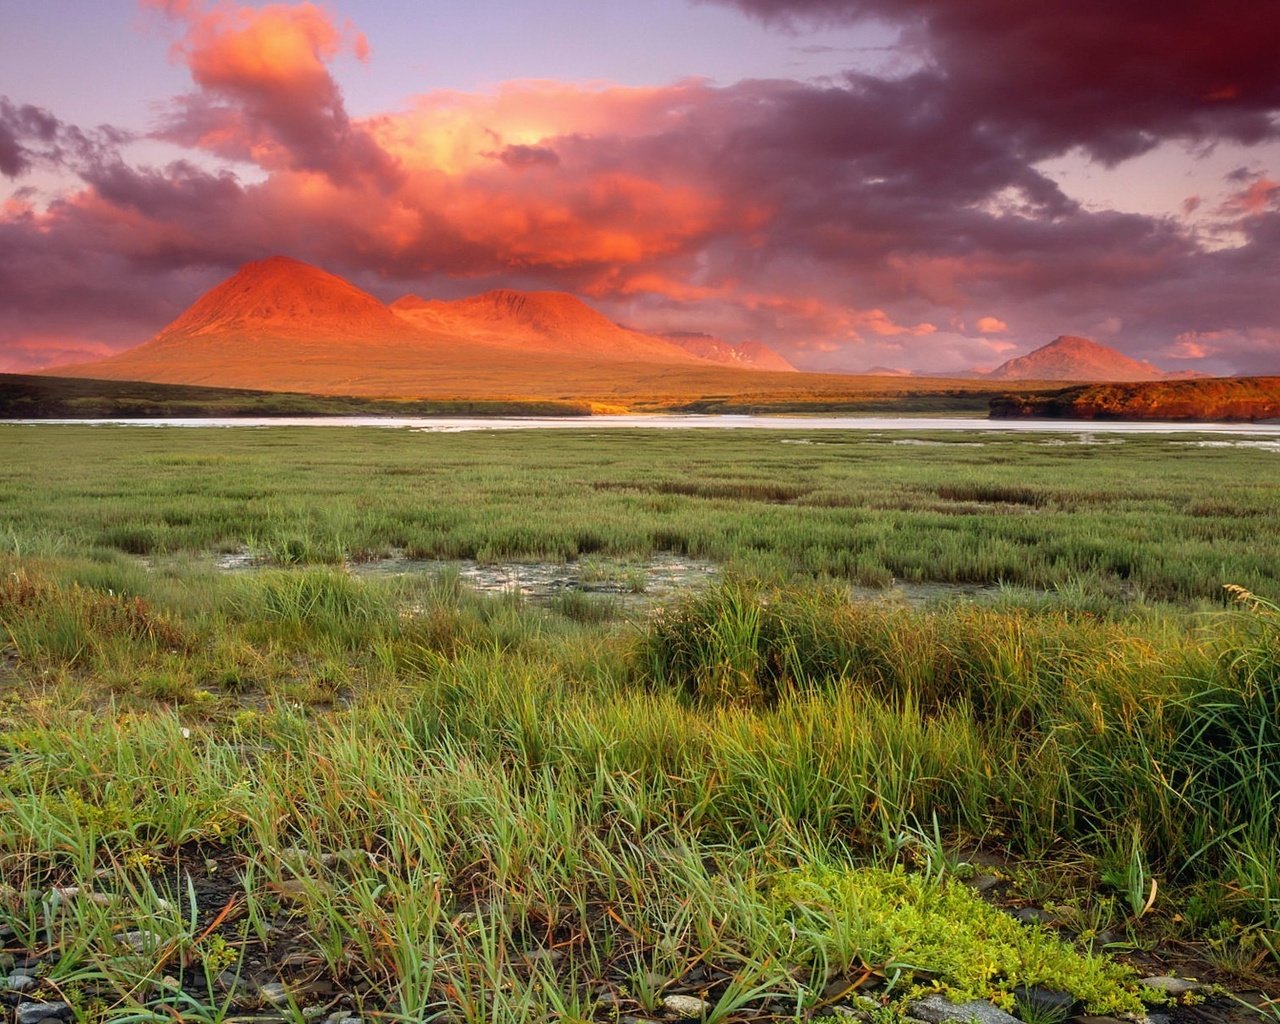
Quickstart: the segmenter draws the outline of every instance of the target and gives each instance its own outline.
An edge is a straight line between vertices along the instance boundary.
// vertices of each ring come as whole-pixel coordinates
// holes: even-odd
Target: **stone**
[[[22,1002],[17,1005],[15,1017],[15,1024],[37,1024],[48,1019],[66,1020],[72,1018],[72,1009],[66,1002],[58,1001],[56,1002]]]
[[[233,970],[223,970],[214,978],[214,985],[220,990],[235,998],[245,995],[251,988],[244,978],[240,977]]]
[[[1038,924],[1048,926],[1056,923],[1056,918],[1050,912],[1038,907],[1023,907],[1012,913],[1016,919],[1025,924]]]
[[[278,1008],[289,1005],[289,991],[284,984],[277,982],[270,982],[260,986],[258,993],[260,999],[264,1002]]]
[[[1139,984],[1162,992],[1171,997],[1176,997],[1200,990],[1205,986],[1192,980],[1168,976],[1152,976],[1140,980]]]
[[[8,976],[0,987],[10,991],[22,992],[27,991],[36,987],[38,983],[37,979],[31,975],[25,974],[13,973]]]
[[[694,1019],[702,1017],[711,1009],[711,1005],[705,1000],[698,997],[678,994],[662,997],[661,1006],[668,1011],[682,1018],[689,1019]]]
[[[163,943],[163,937],[157,933],[146,930],[135,930],[119,935],[119,942],[140,954],[157,950]]]
[[[975,1000],[963,1003],[955,1003],[936,993],[910,1004],[908,1010],[911,1015],[930,1024],[949,1024],[953,1022],[964,1024],[975,1020],[982,1024],[1019,1024],[1016,1018],[985,1000]]]
[[[321,866],[333,870],[344,870],[350,873],[362,868],[374,867],[375,861],[373,854],[363,850],[352,848],[348,848],[322,854],[319,859]]]
[[[347,1010],[341,1010],[331,1014],[325,1019],[324,1024],[363,1024],[362,1019]]]
[[[880,1008],[880,1004],[877,1000],[854,992],[848,999],[846,1005],[836,1005],[831,1008],[835,1015],[849,1020],[866,1021],[871,1020],[874,1013]]]
[[[989,874],[979,874],[966,883],[978,893],[983,893],[987,892],[1001,884],[1001,879],[995,875]]]
[[[1079,1001],[1069,993],[1054,990],[1038,986],[1016,986],[1012,992],[1018,1006],[1030,1008],[1040,1017],[1056,1019],[1066,1019],[1079,1007]]]

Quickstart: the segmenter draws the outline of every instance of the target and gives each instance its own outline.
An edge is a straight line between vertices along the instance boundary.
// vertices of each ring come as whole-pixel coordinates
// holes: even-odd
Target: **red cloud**
[[[341,182],[363,174],[392,175],[395,168],[363,129],[352,125],[328,64],[347,47],[360,59],[368,58],[368,40],[350,28],[338,29],[327,12],[311,3],[270,5],[258,8],[160,0],[159,7],[186,30],[173,51],[189,68],[200,93],[180,101],[160,135],[171,141],[203,148],[234,159],[250,160],[264,167],[320,171]]]

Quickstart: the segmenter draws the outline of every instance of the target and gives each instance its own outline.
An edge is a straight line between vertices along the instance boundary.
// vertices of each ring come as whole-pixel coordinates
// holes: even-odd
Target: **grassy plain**
[[[870,996],[865,1012],[889,1022],[913,991],[991,998],[1042,1024],[1022,985],[1067,991],[1091,1012],[1138,1012],[1144,993],[1111,951],[1163,968],[1178,948],[1233,983],[1274,979],[1280,938],[1280,612],[1280,517],[1273,451],[1197,447],[1190,438],[1130,437],[1082,445],[1047,436],[602,432],[424,434],[393,430],[0,427],[0,701],[0,944],[45,957],[39,989],[87,1018],[227,1020],[263,998],[288,1020],[319,1007],[399,1020],[558,1021],[671,1018],[676,993],[703,999],[706,1020],[804,1020]],[[495,560],[592,558],[619,565],[665,549],[724,562],[722,583],[639,617],[585,594],[547,606],[468,593],[454,575],[359,578],[347,563],[381,554]],[[914,608],[851,600],[848,585],[890,579],[1007,585],[985,601]],[[963,880],[990,874],[999,903],[1044,908],[1055,927],[1029,928],[975,895]],[[266,564],[233,574],[213,568],[214,553],[248,550]]]

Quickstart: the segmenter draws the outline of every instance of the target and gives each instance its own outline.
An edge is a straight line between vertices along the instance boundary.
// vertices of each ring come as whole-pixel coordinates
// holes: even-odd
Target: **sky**
[[[691,331],[772,345],[802,368],[858,372],[874,366],[942,373],[989,368],[1064,334],[1084,335],[1174,371],[1280,374],[1280,4],[1270,0],[602,0],[333,0],[327,3],[240,3],[233,0],[9,0],[0,34],[0,370],[17,371],[102,356],[147,340],[203,292],[250,260],[281,253],[319,265],[388,300],[407,293],[447,299],[499,287],[573,291],[627,327]]]

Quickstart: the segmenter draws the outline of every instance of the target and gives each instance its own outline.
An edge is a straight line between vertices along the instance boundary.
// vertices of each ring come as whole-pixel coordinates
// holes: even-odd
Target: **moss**
[[[816,866],[787,871],[771,878],[764,900],[780,926],[793,929],[800,944],[808,944],[813,962],[839,962],[842,958],[891,975],[897,969],[915,979],[916,990],[937,989],[956,1001],[986,999],[1011,1010],[1014,988],[1022,984],[1070,993],[1096,1014],[1142,1013],[1143,1007],[1132,969],[1106,959],[1082,953],[1041,927],[1028,927],[985,901],[963,884],[937,880],[896,869],[851,869]]]

